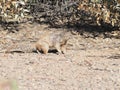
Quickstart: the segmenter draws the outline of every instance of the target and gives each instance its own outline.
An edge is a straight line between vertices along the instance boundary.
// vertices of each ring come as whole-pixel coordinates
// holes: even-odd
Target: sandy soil
[[[19,90],[120,90],[120,40],[118,39],[113,39],[107,38],[103,39],[98,37],[94,39],[90,38],[83,38],[83,37],[79,35],[75,35],[74,37],[75,38],[68,42],[73,44],[74,45],[68,47],[67,54],[62,54],[58,55],[55,53],[51,52],[46,55],[42,54],[34,53],[11,53],[3,54],[5,53],[0,53],[0,78],[3,79],[7,79],[16,80],[19,88]],[[5,37],[12,36],[15,38],[15,34],[9,34]],[[37,28],[38,31],[38,29],[42,29],[46,28],[42,26],[38,26],[41,28]],[[36,31],[36,27],[31,26],[31,30],[35,29]],[[20,34],[22,38],[24,34]],[[17,37],[18,33],[16,36]],[[8,39],[7,40],[10,42]],[[2,43],[1,46],[2,48]]]

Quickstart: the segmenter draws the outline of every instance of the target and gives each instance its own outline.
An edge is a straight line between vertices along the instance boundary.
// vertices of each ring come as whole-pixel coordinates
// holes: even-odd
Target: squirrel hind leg
[[[46,54],[47,54],[49,50],[49,45],[44,45],[41,49],[45,55]]]

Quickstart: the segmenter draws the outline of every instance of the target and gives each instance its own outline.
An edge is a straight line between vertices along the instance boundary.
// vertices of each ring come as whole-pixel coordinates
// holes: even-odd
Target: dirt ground
[[[102,38],[96,37],[95,39],[91,38],[85,38],[80,35],[73,35],[74,38],[72,39],[68,42],[67,53],[65,54],[61,54],[57,55],[57,54],[53,52],[49,52],[47,55],[35,53],[0,53],[0,77],[1,79],[5,79],[16,80],[19,90],[120,90],[120,41],[119,39],[109,38]],[[44,32],[44,30],[57,30],[52,28],[47,28],[47,25],[32,25],[28,24],[26,25],[22,25],[18,28],[22,29],[18,32],[10,33],[6,33],[9,31],[5,31],[1,30],[0,32],[1,39],[0,44],[1,42],[0,48],[8,46],[15,41],[30,40],[32,39],[37,40],[39,36],[39,34]]]

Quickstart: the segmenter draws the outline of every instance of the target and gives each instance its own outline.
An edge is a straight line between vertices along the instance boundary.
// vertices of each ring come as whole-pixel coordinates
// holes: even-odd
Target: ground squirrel
[[[43,51],[44,54],[47,54],[50,49],[53,48],[57,50],[59,54],[60,53],[61,53],[65,54],[66,52],[66,48],[67,42],[70,38],[70,33],[66,32],[48,32],[44,34],[40,37],[40,39],[36,42],[35,46],[37,51]]]

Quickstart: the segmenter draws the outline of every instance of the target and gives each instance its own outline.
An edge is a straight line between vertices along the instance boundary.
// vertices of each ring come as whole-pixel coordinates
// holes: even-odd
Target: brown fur
[[[67,42],[69,38],[70,34],[69,37],[67,32],[60,32],[62,33],[58,32],[60,33],[47,33],[41,36],[39,40],[37,41],[35,45],[38,52],[39,51],[43,51],[44,54],[47,54],[49,50],[49,49],[54,48],[59,52],[57,53],[64,53],[62,54],[66,53],[66,48]]]

